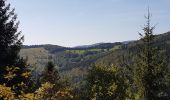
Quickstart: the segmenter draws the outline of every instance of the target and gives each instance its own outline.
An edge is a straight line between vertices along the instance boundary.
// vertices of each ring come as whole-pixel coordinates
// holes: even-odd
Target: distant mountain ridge
[[[75,48],[87,48],[97,46],[102,44],[106,44],[103,42],[99,43],[97,43],[89,45],[83,45],[72,47]]]
[[[23,45],[22,49],[23,48],[34,48],[45,47],[49,47],[62,48],[67,48],[62,46],[50,44],[42,44],[40,45]]]
[[[121,42],[107,43],[101,42],[103,43],[97,43],[90,45],[83,45],[72,47],[66,47],[57,45],[49,44],[34,45],[23,45],[23,47],[21,47],[26,49],[27,48],[38,48],[42,47],[47,48],[51,48],[62,49],[60,48],[65,49],[72,49],[70,50],[77,49],[83,49],[98,48],[110,48],[114,46],[115,45],[124,43],[123,44],[126,42],[127,43],[131,42],[129,41],[125,41],[125,42]]]

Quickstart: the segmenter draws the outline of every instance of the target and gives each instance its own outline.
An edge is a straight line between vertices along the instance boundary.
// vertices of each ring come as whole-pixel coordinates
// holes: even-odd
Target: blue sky
[[[7,0],[11,3],[11,7],[15,7],[18,18],[20,21],[20,29],[25,36],[25,40],[24,44],[30,45],[33,44],[54,44],[64,46],[75,46],[80,45],[91,44],[101,42],[112,42],[121,41],[134,40],[139,39],[138,32],[142,32],[141,28],[145,23],[144,14],[147,14],[148,0]],[[155,34],[163,33],[169,31],[170,31],[170,0],[150,0],[149,3],[151,12],[153,16],[152,21],[153,25],[157,24],[155,31]]]

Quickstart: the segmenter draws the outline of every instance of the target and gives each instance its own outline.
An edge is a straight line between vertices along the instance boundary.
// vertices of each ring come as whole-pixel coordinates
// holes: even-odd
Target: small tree
[[[55,84],[59,81],[60,77],[58,71],[55,67],[54,63],[50,61],[51,62],[48,62],[44,69],[43,73],[42,71],[42,76],[41,81],[42,83],[47,82],[51,82],[49,83]]]
[[[70,100],[74,97],[71,95],[71,89],[67,86],[65,86],[66,83],[65,82],[61,82],[60,79],[59,73],[57,69],[55,67],[54,63],[51,61],[49,61],[45,67],[44,71],[42,73],[41,80],[40,78],[41,84],[43,84],[47,82],[51,83],[52,85],[53,83],[53,88],[49,90],[49,94],[45,96],[47,97],[45,98],[51,98],[59,100]]]

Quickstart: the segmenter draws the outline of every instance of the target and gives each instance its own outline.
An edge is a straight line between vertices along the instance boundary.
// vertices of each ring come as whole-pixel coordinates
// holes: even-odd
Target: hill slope
[[[141,41],[139,40],[137,41],[130,42],[127,44],[122,45],[122,48],[111,53],[110,54],[103,57],[97,60],[96,63],[99,64],[108,65],[115,64],[119,66],[121,66],[122,63],[129,63],[129,64],[133,62],[135,54],[139,51],[137,50],[139,45],[141,45]],[[166,62],[169,63],[170,63],[169,59],[170,59],[170,32],[167,32],[167,33],[156,35],[155,36],[155,40],[154,44],[156,48],[160,50],[160,52],[163,52],[166,57]]]
[[[49,60],[51,60],[55,63],[56,67],[60,72],[62,76],[66,76],[67,77],[73,82],[75,86],[77,86],[82,83],[81,81],[86,77],[87,71],[89,67],[92,63],[107,65],[115,64],[116,65],[120,66],[124,63],[130,64],[133,63],[134,57],[137,52],[138,52],[137,48],[139,48],[136,46],[141,44],[141,40],[137,40],[135,41],[131,41],[112,43],[101,43],[93,45],[85,46],[80,46],[73,48],[64,47],[55,45],[48,45],[28,46],[24,46],[24,47],[21,51],[21,56],[28,59],[28,63],[34,66],[37,70],[37,71],[41,71],[45,65]],[[170,32],[167,32],[167,33],[156,35],[155,43],[155,47],[158,47],[163,50],[167,58],[167,63],[169,63],[170,55]]]

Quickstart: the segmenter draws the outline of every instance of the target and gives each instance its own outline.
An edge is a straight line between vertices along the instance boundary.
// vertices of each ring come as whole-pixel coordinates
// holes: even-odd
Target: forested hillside
[[[85,79],[89,68],[90,68],[91,64],[95,63],[98,65],[108,66],[115,65],[120,66],[124,66],[124,64],[130,65],[134,62],[136,55],[138,51],[138,47],[142,44],[140,40],[135,40],[137,41],[131,41],[112,43],[102,43],[86,46],[81,46],[73,48],[64,47],[55,45],[42,45],[24,46],[21,50],[20,55],[25,58],[26,58],[28,62],[37,72],[41,72],[45,66],[46,63],[51,59],[54,63],[56,68],[61,72],[60,74],[70,79],[70,80],[74,86],[80,85],[82,80]],[[160,49],[160,52],[163,52],[166,57],[166,63],[169,63],[170,54],[167,52],[170,52],[170,32],[166,32],[168,33],[158,34],[160,35],[155,35],[155,40],[154,45]]]
[[[60,68],[60,70],[69,70],[70,68],[78,66],[79,67],[89,65],[89,63],[94,62],[99,58],[103,56],[108,54],[109,53],[121,48],[123,44],[124,43],[101,43],[103,44],[98,44],[87,47],[81,47],[69,48],[53,45],[46,45],[28,46],[23,46],[22,51],[21,49],[20,55],[28,60],[28,61],[31,65],[36,63],[39,64],[35,66],[43,66],[44,63],[42,63],[46,61],[42,59],[51,60],[53,60],[56,65],[56,66]],[[30,61],[34,59],[35,59],[34,61]],[[38,62],[36,61],[35,60],[38,60]]]
[[[53,61],[55,65],[55,66],[61,73],[65,77],[69,78],[74,85],[77,86],[77,82],[79,85],[79,82],[83,80],[87,74],[87,71],[90,65],[98,60],[98,59],[103,57],[107,55],[116,50],[121,49],[123,43],[117,43],[108,43],[96,44],[86,47],[77,47],[73,48],[63,47],[55,45],[39,45],[27,46],[23,46],[20,53],[21,57],[22,57],[27,60],[28,64],[30,64],[32,67],[34,71],[35,69],[37,73],[41,73],[45,66],[48,61]]]
[[[127,64],[133,62],[133,60],[132,62],[134,56],[138,53],[138,49],[140,45],[142,45],[141,41],[139,40],[135,40],[137,41],[130,42],[127,44],[122,45],[122,48],[118,50],[114,51],[108,55],[105,56],[97,60],[96,63],[97,63],[105,65],[109,65],[113,64],[120,65],[120,64],[127,63]],[[162,34],[156,35],[155,36],[154,44],[153,44],[156,48],[160,50],[160,52],[163,52],[166,59],[166,62],[169,63],[170,56],[169,51],[170,53],[170,42],[169,44],[170,38],[170,32],[167,32]]]

